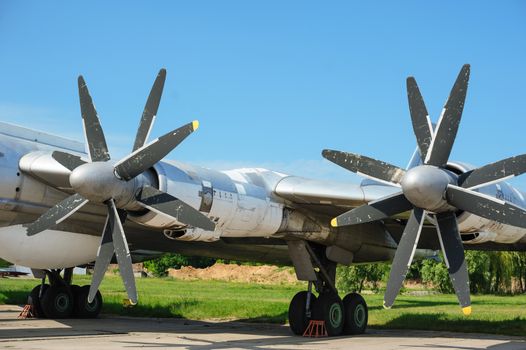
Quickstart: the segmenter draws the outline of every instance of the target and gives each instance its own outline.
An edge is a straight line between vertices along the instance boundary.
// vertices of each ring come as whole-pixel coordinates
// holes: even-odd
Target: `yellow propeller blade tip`
[[[338,218],[333,218],[331,221],[331,225],[332,227],[336,227],[338,226],[337,219]]]
[[[385,300],[383,303],[383,308],[387,310],[391,309],[391,307],[386,305]]]
[[[199,125],[199,121],[198,120],[194,120],[192,123],[192,126],[194,131],[198,129]]]
[[[123,299],[123,306],[126,307],[132,307],[138,304],[137,303],[137,302],[134,303],[131,299]]]
[[[470,315],[472,311],[472,307],[470,306],[462,308],[463,313],[465,316],[469,316]]]

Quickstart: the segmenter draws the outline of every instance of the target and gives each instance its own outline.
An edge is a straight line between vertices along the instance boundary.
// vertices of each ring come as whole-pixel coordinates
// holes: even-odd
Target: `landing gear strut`
[[[98,316],[102,308],[103,302],[100,292],[97,292],[96,296],[92,303],[88,303],[87,299],[89,291],[88,285],[82,287],[71,284],[72,272],[72,268],[64,269],[63,278],[60,274],[61,270],[46,270],[42,278],[42,283],[34,288],[28,297],[28,304],[32,306],[33,314],[38,318],[49,318],[53,319],[74,317],[83,318],[94,318]],[[45,283],[47,277],[49,284]]]
[[[302,335],[308,327],[310,320],[317,320],[324,321],[328,336],[363,334],[367,326],[368,318],[368,309],[365,301],[358,293],[351,293],[345,296],[343,300],[339,297],[335,284],[336,268],[336,263],[328,260],[322,252],[318,252],[306,243],[306,248],[314,264],[317,281],[309,281],[308,287],[308,291],[301,291],[294,296],[290,304],[288,314],[290,327],[293,333],[298,335]],[[313,285],[319,294],[317,298],[312,292]]]

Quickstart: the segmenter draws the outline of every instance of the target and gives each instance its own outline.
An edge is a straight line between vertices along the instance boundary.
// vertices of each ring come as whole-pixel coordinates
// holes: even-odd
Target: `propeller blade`
[[[448,161],[458,129],[464,106],[467,90],[470,72],[470,66],[466,64],[462,68],[457,78],[442,112],[442,114],[438,122],[432,142],[430,146],[424,163],[440,167],[444,167]]]
[[[112,235],[114,223],[114,217],[108,214],[106,221],[103,233],[95,262],[94,270],[88,296],[88,302],[91,303],[94,299],[105,274],[113,256],[114,252],[114,248]]]
[[[215,223],[203,214],[189,205],[167,193],[158,190],[150,186],[144,186],[136,196],[137,200],[143,204],[147,208],[153,211],[172,217],[176,220],[187,225],[200,228],[209,231],[215,231]]]
[[[460,304],[465,315],[471,314],[471,303],[470,296],[469,279],[463,244],[459,232],[455,213],[451,212],[436,214],[437,228],[439,239],[442,249],[444,255],[445,263],[448,269],[451,280]]]
[[[129,299],[131,304],[135,305],[138,299],[134,277],[131,256],[120,217],[126,214],[124,213],[126,212],[120,213],[115,205],[114,200],[110,199],[107,203],[110,218],[109,219],[113,228],[112,233],[112,237],[120,274],[122,279]]]
[[[94,105],[83,77],[79,75],[78,80],[78,85],[80,101],[81,113],[83,121],[84,130],[89,156],[92,162],[99,161],[108,161],[110,157],[108,149],[102,128]]]
[[[405,212],[413,208],[413,205],[406,199],[404,194],[401,192],[380,199],[365,205],[358,207],[340,215],[331,221],[331,226],[336,227],[359,224],[385,219],[391,216]]]
[[[55,151],[52,153],[52,157],[58,162],[66,168],[72,171],[76,168],[81,165],[86,164],[86,162],[81,159],[81,157],[67,153],[59,151]]]
[[[461,210],[466,211],[484,218],[505,224],[519,227],[526,228],[526,211],[519,207],[509,203],[484,194],[452,185],[448,185],[446,192],[446,198],[448,203]]]
[[[429,147],[432,142],[433,130],[429,115],[415,79],[412,77],[407,77],[407,91],[409,106],[413,127],[422,160],[426,158]]]
[[[143,147],[147,140],[157,114],[158,109],[163,90],[166,77],[166,71],[163,67],[159,72],[150,92],[145,106],[143,112],[138,130],[136,136],[133,148],[133,152],[140,148]]]
[[[27,226],[27,235],[30,236],[34,235],[52,227],[61,222],[73,214],[89,201],[79,194],[75,194],[69,197],[68,197],[54,206],[32,223]]]
[[[526,154],[516,156],[495,162],[462,174],[459,178],[459,183],[464,188],[474,189],[505,180],[522,174],[526,172]]]
[[[351,153],[325,149],[322,153],[323,157],[340,166],[357,174],[361,175],[392,185],[399,185],[402,178],[405,173],[405,170],[393,165],[367,157]]]
[[[162,136],[137,150],[118,162],[115,166],[116,173],[123,179],[127,181],[132,179],[146,170],[162,159],[188,136],[199,127],[198,121],[194,121],[185,125]]]
[[[419,208],[414,208],[408,221],[401,238],[393,261],[384,297],[384,308],[390,308],[393,304],[395,299],[399,292],[412,261],[416,250],[425,217],[425,211]]]

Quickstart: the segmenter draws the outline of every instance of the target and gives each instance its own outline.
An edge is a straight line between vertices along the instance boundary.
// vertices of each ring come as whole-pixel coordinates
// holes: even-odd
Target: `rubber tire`
[[[343,334],[350,335],[362,334],[365,333],[368,321],[368,309],[367,305],[365,301],[361,295],[356,293],[350,293],[344,297],[343,302],[345,313],[345,319],[344,323]]]
[[[53,319],[67,318],[71,316],[73,309],[73,297],[71,293],[69,288],[65,286],[51,286],[47,288],[41,299],[41,306],[45,316],[48,318]]]
[[[73,297],[73,310],[71,314],[72,317],[77,317],[75,309],[76,297],[77,293],[78,294],[81,287],[78,285],[70,285],[70,290]]]
[[[86,285],[81,287],[75,288],[74,293],[74,304],[73,315],[79,318],[95,318],[99,315],[102,308],[103,302],[101,294],[98,290],[95,297],[92,303],[88,303],[87,298],[88,298],[90,286]]]
[[[289,306],[288,315],[289,325],[292,332],[297,335],[303,335],[303,334],[308,326],[310,319],[306,317],[306,303],[308,291],[301,291],[296,294],[292,299]],[[316,296],[311,293],[311,310],[316,301]]]
[[[45,318],[45,315],[42,309],[41,302],[39,296],[41,285],[36,285],[30,293],[27,300],[27,304],[31,305],[33,316],[37,318]],[[48,284],[44,284],[43,289],[43,295],[49,286]]]
[[[70,289],[73,296],[75,296],[79,291],[81,287],[78,285],[70,285]]]
[[[344,309],[342,301],[335,293],[330,292],[321,294],[314,305],[312,319],[325,321],[325,327],[329,336],[337,336],[342,334],[344,323]]]

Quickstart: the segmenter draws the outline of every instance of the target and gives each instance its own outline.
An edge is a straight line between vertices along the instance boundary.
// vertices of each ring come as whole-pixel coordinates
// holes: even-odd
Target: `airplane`
[[[467,316],[472,312],[464,249],[526,251],[526,202],[524,194],[503,181],[526,172],[526,155],[516,156],[477,168],[467,164],[449,160],[463,110],[471,66],[463,65],[437,122],[432,124],[415,79],[407,78],[409,109],[418,147],[406,169],[357,154],[328,150],[321,152],[325,159],[367,178],[359,184],[309,179],[260,168],[247,168],[217,171],[163,158],[199,127],[195,120],[148,143],[149,134],[157,114],[167,70],[161,69],[154,83],[144,109],[131,153],[120,160],[111,158],[100,121],[84,78],[77,78],[85,143],[5,123],[0,123],[0,257],[16,264],[30,267],[43,282],[31,291],[28,299],[36,316],[49,318],[98,317],[103,301],[98,289],[110,262],[116,260],[130,304],[139,302],[131,263],[171,252],[188,255],[240,260],[293,266],[298,279],[307,282],[307,290],[298,292],[291,300],[288,313],[290,328],[294,334],[302,335],[311,320],[324,320],[328,335],[362,334],[368,325],[368,307],[362,296],[353,292],[340,299],[336,286],[336,266],[393,261],[384,299],[384,307],[391,308],[411,264],[419,250],[441,250],[462,310]],[[72,285],[72,268],[94,263],[91,285]]]

